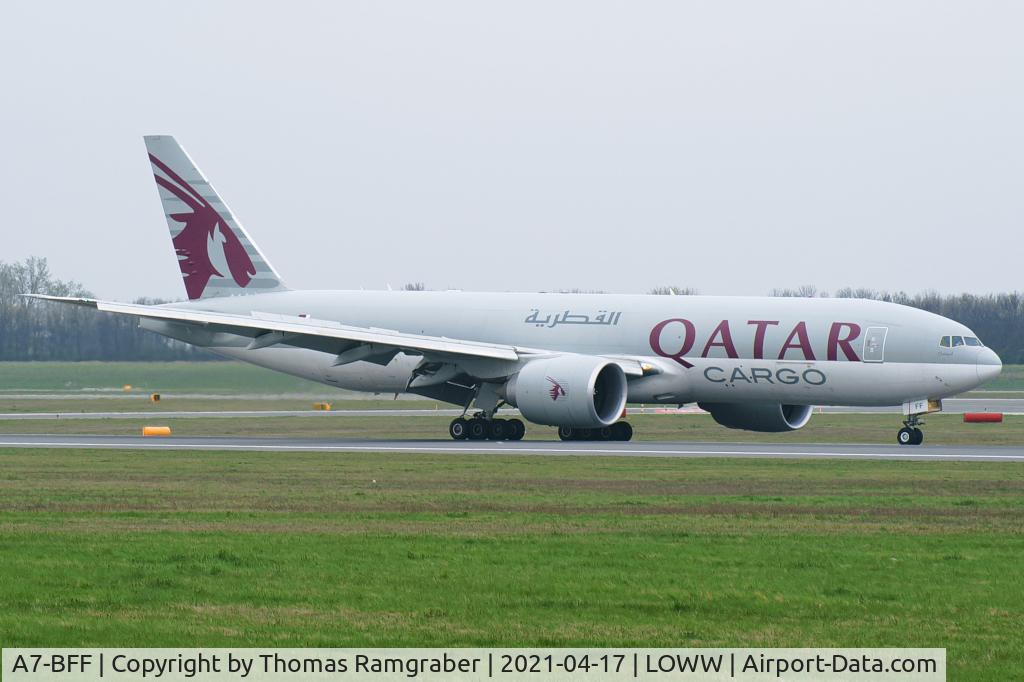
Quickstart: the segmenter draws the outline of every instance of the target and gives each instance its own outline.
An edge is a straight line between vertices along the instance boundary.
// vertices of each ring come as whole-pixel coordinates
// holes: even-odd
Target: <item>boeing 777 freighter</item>
[[[810,420],[813,405],[901,406],[904,417],[897,441],[908,446],[922,443],[921,416],[940,409],[942,399],[974,388],[1000,374],[1001,360],[961,323],[917,309],[873,300],[742,297],[373,291],[292,291],[180,145],[170,136],[147,136],[145,142],[189,301],[157,306],[39,296],[139,318],[142,328],[242,361],[345,389],[422,395],[464,407],[464,416],[450,422],[450,437],[457,439],[522,439],[526,428],[521,420],[496,418],[500,408],[513,405],[528,422],[556,426],[562,439],[630,440],[633,430],[622,418],[628,403],[673,404],[696,403],[724,427],[776,433],[799,429]]]

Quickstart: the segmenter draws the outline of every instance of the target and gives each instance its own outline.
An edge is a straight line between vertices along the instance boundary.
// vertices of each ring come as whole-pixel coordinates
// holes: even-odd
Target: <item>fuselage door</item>
[[[864,362],[884,362],[884,348],[887,331],[887,327],[869,327],[866,332],[864,339],[864,345],[862,357]]]

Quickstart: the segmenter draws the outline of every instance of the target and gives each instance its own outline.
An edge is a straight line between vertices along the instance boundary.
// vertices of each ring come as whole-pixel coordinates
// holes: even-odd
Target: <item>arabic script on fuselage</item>
[[[567,310],[545,315],[541,318],[539,309],[531,309],[531,314],[525,318],[524,323],[540,327],[546,327],[550,328],[565,325],[599,325],[612,326],[617,325],[622,314],[621,312],[601,310],[592,315],[577,313]]]

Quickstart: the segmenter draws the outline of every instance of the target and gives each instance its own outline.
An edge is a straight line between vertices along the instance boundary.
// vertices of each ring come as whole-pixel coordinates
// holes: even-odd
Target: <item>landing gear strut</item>
[[[630,441],[633,435],[633,428],[628,422],[620,421],[607,427],[593,428],[559,427],[558,432],[559,438],[564,441],[596,440],[611,441]]]
[[[924,437],[923,432],[919,427],[923,422],[919,415],[910,414],[904,422],[904,427],[898,431],[897,440],[898,444],[903,445],[919,445],[923,443]]]
[[[449,433],[453,440],[521,440],[525,434],[525,425],[520,419],[489,419],[481,414],[469,419],[458,417],[449,424]]]

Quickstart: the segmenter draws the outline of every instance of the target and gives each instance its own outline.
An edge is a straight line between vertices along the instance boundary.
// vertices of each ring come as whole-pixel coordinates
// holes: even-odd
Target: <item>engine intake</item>
[[[809,405],[791,405],[776,403],[698,403],[700,408],[710,413],[713,419],[719,424],[729,428],[763,432],[783,432],[796,430],[806,425],[810,419],[813,407]]]
[[[627,398],[627,384],[625,374],[619,365],[606,359],[583,355],[564,355],[528,362],[505,386],[505,396],[508,402],[516,406],[527,420],[540,424],[589,428],[608,426],[616,422],[622,414]]]

